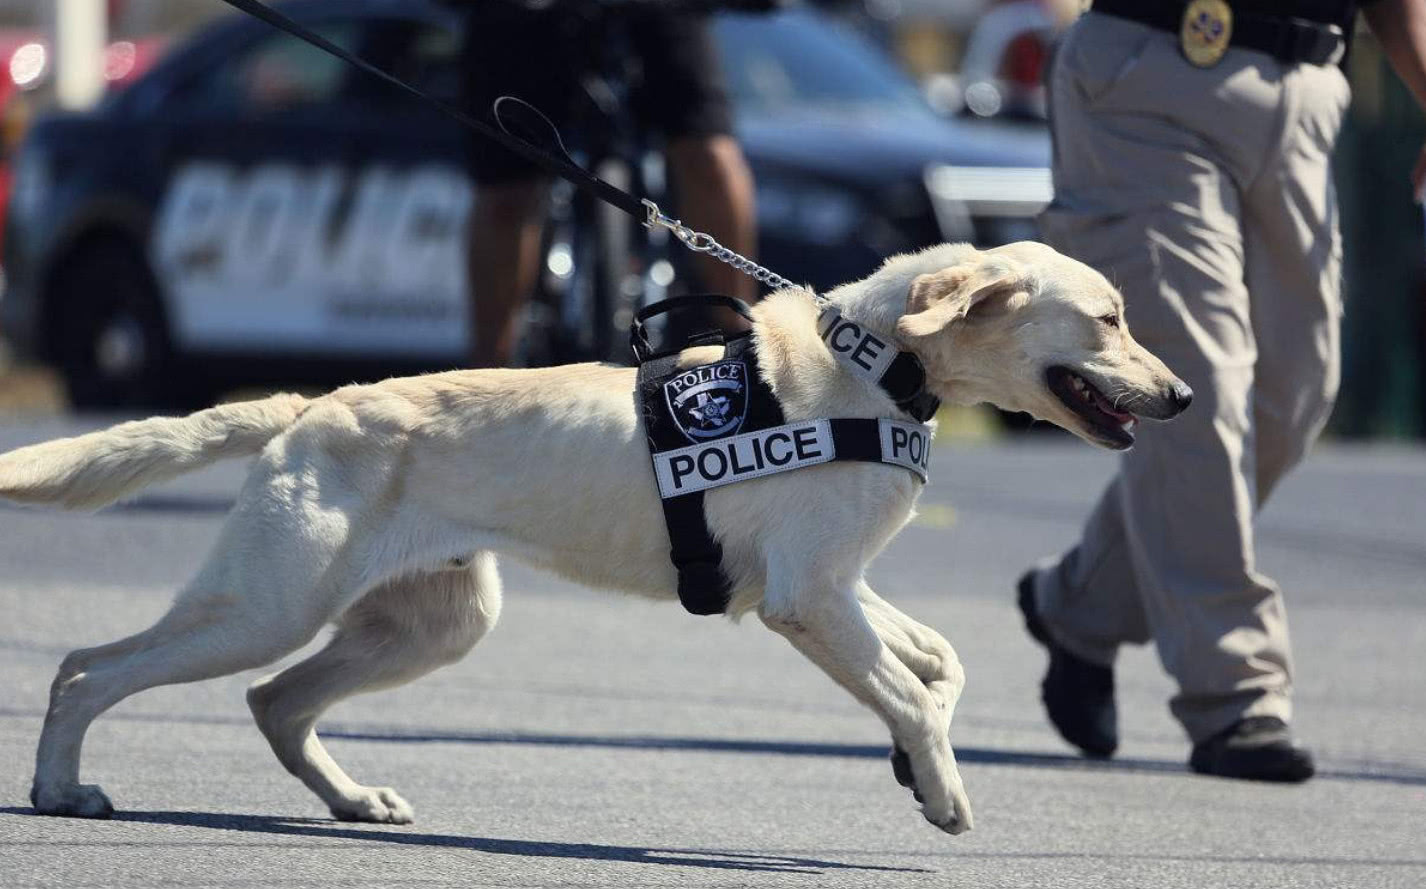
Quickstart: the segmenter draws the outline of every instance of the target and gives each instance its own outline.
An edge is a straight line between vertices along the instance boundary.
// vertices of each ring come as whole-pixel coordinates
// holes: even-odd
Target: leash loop
[[[529,102],[512,95],[501,95],[492,104],[492,113],[497,124],[504,133],[548,154],[554,155],[572,165],[577,165],[564,143],[557,127],[543,112]]]

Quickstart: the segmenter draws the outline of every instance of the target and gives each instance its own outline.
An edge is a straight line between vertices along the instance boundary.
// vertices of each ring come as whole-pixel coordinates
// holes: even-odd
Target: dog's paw
[[[900,785],[911,790],[917,803],[924,801],[916,785],[912,769],[909,755],[898,746],[894,746],[890,756],[894,777]]]
[[[43,815],[107,819],[113,816],[114,805],[98,785],[75,784],[43,787],[37,784],[32,787],[30,796],[31,802],[37,813]]]
[[[900,785],[911,790],[916,802],[922,804],[922,813],[926,820],[938,828],[952,835],[960,834],[971,829],[972,825],[971,811],[968,798],[961,787],[957,775],[946,789],[940,802],[929,801],[922,792],[915,777],[910,755],[898,745],[893,745],[890,757],[894,776]]]
[[[973,825],[972,814],[968,799],[963,792],[955,793],[942,805],[933,805],[928,802],[923,805],[922,813],[926,820],[939,829],[951,835],[958,835],[971,829]]]
[[[923,809],[923,813],[929,823],[941,830],[951,835],[958,835],[971,829],[971,825],[968,819],[963,819],[955,815],[950,816],[946,821],[938,821],[934,819]]]
[[[411,823],[414,819],[414,810],[406,801],[391,788],[363,788],[351,798],[331,807],[332,815],[339,820],[361,822],[401,824]]]

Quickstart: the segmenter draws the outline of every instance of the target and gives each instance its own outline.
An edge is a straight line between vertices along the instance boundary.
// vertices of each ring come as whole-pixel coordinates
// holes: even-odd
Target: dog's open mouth
[[[1138,419],[1131,413],[1115,407],[1111,400],[1085,378],[1063,366],[1053,366],[1046,371],[1047,384],[1056,397],[1078,417],[1083,420],[1090,435],[1108,447],[1124,450],[1134,443],[1134,430]]]

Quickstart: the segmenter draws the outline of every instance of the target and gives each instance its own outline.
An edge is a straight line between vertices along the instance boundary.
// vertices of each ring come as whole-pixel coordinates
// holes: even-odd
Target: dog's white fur
[[[313,729],[324,709],[348,695],[401,684],[461,657],[495,624],[502,604],[494,552],[507,554],[590,585],[670,599],[677,583],[643,433],[635,408],[632,369],[579,365],[540,370],[452,372],[344,388],[311,401],[292,394],[216,407],[185,418],[154,418],[0,455],[0,498],[93,509],[213,460],[256,453],[252,470],[209,558],[156,625],[125,640],[71,653],[58,670],[38,751],[32,801],[44,813],[102,817],[113,809],[98,786],[79,784],[79,750],[90,721],[120,700],[145,688],[208,678],[266,665],[302,646],[331,621],[337,628],[328,645],[311,658],[254,684],[247,695],[252,712],[280,761],[341,818],[405,823],[412,810],[393,790],[358,785],[328,756]],[[926,819],[953,834],[971,828],[972,815],[947,734],[965,677],[947,640],[880,599],[863,580],[864,568],[911,516],[919,485],[903,468],[839,462],[718,489],[707,494],[706,514],[736,588],[730,614],[754,612],[880,717],[907,756]],[[1119,295],[1100,276],[1040,245],[1022,244],[987,253],[954,244],[894,259],[873,276],[830,293],[845,317],[900,339],[921,355],[938,395],[1024,408],[1073,428],[1078,421],[1042,393],[1045,360],[1074,361],[1150,399],[1173,377],[1124,332],[1108,338],[1093,326],[1098,313],[1120,311]],[[755,331],[765,372],[788,418],[897,416],[886,395],[842,370],[816,333],[814,304],[803,292],[783,290],[755,307]],[[684,354],[690,364],[716,355],[705,348]]]

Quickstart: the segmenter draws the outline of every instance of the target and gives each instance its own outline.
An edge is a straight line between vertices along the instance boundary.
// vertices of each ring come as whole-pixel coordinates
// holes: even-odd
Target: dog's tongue
[[[1109,400],[1096,390],[1092,390],[1096,405],[1099,409],[1121,423],[1133,423],[1136,419],[1133,414],[1116,409],[1109,401]]]

